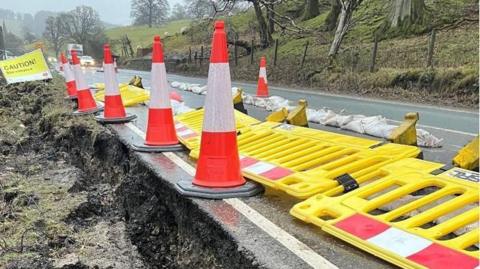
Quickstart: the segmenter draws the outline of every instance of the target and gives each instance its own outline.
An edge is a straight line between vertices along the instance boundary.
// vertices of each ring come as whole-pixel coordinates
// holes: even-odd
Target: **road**
[[[303,98],[307,100],[310,108],[319,108],[326,107],[338,112],[342,110],[349,114],[361,114],[369,116],[382,115],[394,123],[398,124],[407,112],[420,112],[419,127],[428,131],[437,137],[443,139],[442,147],[433,149],[423,148],[425,159],[449,164],[456,152],[478,134],[479,124],[479,116],[478,111],[472,111],[438,107],[418,104],[411,104],[355,97],[328,94],[319,92],[306,91],[270,86],[271,95],[277,95],[293,101]],[[120,82],[129,81],[132,76],[137,75],[142,77],[144,86],[150,87],[150,72],[131,70],[119,70],[118,77]],[[179,92],[184,98],[187,105],[193,107],[203,106],[204,96],[197,95],[187,92]],[[207,78],[191,77],[170,74],[167,78],[171,81],[176,81],[206,85]],[[86,70],[88,83],[103,82],[103,73],[92,70]],[[313,123],[310,127],[357,136],[365,136],[356,133]],[[264,119],[269,112],[248,105],[249,114],[259,119]],[[247,93],[254,94],[256,89],[256,84],[241,82],[233,82],[232,85],[243,88]]]
[[[267,190],[265,194],[249,198],[231,199],[216,201],[200,199],[193,199],[200,209],[223,224],[240,246],[255,254],[260,264],[273,268],[394,268],[390,264],[327,234],[314,226],[302,222],[289,215],[289,209],[299,201],[274,190]],[[349,113],[359,113],[367,115],[381,114],[396,119],[401,119],[404,113],[412,110],[419,111],[422,118],[421,123],[433,126],[424,128],[445,139],[445,146],[440,149],[425,149],[425,159],[449,161],[454,151],[473,137],[478,127],[478,113],[459,111],[405,104],[390,104],[380,101],[293,91],[286,89],[272,87],[272,94],[279,95],[292,100],[306,98],[312,108],[329,107],[338,111],[347,108]],[[142,154],[143,158],[158,174],[163,175],[162,179],[175,184],[177,179],[193,175],[194,164],[185,153],[166,153],[157,155]],[[113,125],[114,130],[129,144],[139,142],[145,131],[146,126],[147,110],[145,106],[128,107],[127,111],[138,116],[137,120],[130,124]],[[122,82],[127,81],[134,75],[143,76],[144,86],[149,86],[150,75],[148,72],[120,70],[118,79]],[[180,92],[188,106],[201,107],[205,97],[188,92]],[[192,83],[205,84],[206,78],[194,78],[175,75],[170,75],[168,79]],[[90,83],[103,82],[103,73],[86,71],[87,79]],[[259,119],[262,119],[269,113],[259,108],[247,106],[249,114]],[[311,125],[315,128],[361,136],[355,133],[321,125]],[[246,83],[233,83],[234,86],[240,86],[250,93],[254,93],[255,85]],[[324,261],[334,264],[328,267],[311,265]],[[183,171],[175,172],[179,169],[172,169],[173,164]],[[441,117],[448,117],[442,121]]]

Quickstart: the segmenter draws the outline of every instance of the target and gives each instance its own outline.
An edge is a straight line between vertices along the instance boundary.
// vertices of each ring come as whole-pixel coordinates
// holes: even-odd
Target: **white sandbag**
[[[422,129],[417,129],[417,144],[420,146],[425,147],[429,147],[434,148],[441,147],[441,144],[443,140],[436,137],[427,131]]]
[[[170,85],[174,88],[178,88],[180,86],[181,82],[176,81],[172,81]]]
[[[175,100],[171,100],[171,104],[174,115],[177,115],[191,111],[195,110],[191,108],[184,104],[186,103],[182,102],[179,102]]]

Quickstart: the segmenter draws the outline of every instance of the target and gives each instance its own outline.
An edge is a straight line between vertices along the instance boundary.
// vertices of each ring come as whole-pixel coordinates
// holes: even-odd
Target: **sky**
[[[100,16],[101,20],[109,23],[121,25],[127,25],[131,23],[130,14],[130,10],[131,0],[0,0],[0,8],[13,10],[14,12],[29,13],[33,15],[38,11],[45,10],[58,12],[71,10],[77,6],[82,5],[90,6],[97,10]],[[175,3],[183,3],[183,0],[168,0],[171,8]]]

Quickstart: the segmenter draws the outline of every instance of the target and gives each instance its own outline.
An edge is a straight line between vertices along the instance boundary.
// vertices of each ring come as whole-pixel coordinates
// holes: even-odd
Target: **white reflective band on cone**
[[[62,63],[64,75],[65,77],[65,81],[68,82],[74,81],[75,79],[71,66],[67,63],[63,64]]]
[[[208,82],[207,87],[208,91],[205,100],[205,112],[203,124],[203,131],[210,132],[231,132],[236,130],[234,116],[231,87],[230,72],[228,63],[211,63],[209,67]]]
[[[76,82],[77,90],[82,90],[89,89],[89,87],[85,80],[83,76],[83,73],[79,64],[73,66],[74,73]]]
[[[260,67],[259,73],[259,77],[263,77],[265,82],[266,85],[267,83],[267,77],[266,68],[264,67]]]
[[[118,83],[115,71],[113,65],[114,64],[104,64],[103,67],[104,71],[105,83],[105,95],[108,96],[115,96],[120,95],[120,93],[118,87]]]
[[[150,101],[149,108],[156,108],[163,109],[171,107],[169,95],[169,85],[167,81],[165,63],[152,63],[152,67],[151,74],[152,78],[151,83],[151,89],[150,94],[151,98]]]

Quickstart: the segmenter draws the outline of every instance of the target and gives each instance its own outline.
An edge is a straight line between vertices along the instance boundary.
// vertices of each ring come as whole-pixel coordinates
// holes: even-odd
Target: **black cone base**
[[[176,186],[177,190],[183,195],[193,197],[212,199],[224,199],[229,198],[248,197],[253,196],[264,191],[264,188],[259,184],[251,181],[247,181],[244,185],[235,187],[227,188],[208,188],[195,185],[191,181],[187,180],[183,180],[178,182]]]

